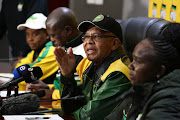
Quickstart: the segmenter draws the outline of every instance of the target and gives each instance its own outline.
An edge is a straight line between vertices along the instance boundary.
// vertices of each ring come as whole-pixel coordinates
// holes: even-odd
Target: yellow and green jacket
[[[33,61],[33,58],[35,51],[33,50],[24,58],[18,63],[17,62],[16,68],[22,65],[28,64],[31,67],[38,67],[36,66],[40,67],[43,73],[43,76],[39,79],[44,81],[44,80],[52,75],[54,75],[54,78],[56,77],[55,74],[58,70],[59,68],[58,63],[57,63],[53,52],[55,48],[54,47],[51,41],[50,41],[46,43],[44,49],[43,47],[39,54],[37,58]],[[44,83],[53,83],[53,79],[54,80],[53,78],[52,81],[47,81]]]
[[[76,69],[81,79],[82,83],[83,84],[77,85],[77,84],[73,78],[66,78],[62,76],[61,77],[61,82],[64,86],[63,87],[62,96],[60,97],[71,97],[75,96],[82,95],[86,98],[85,99],[77,100],[67,100],[61,101],[63,111],[66,113],[74,113],[75,118],[78,120],[83,118],[87,116],[92,112],[97,109],[111,102],[119,96],[124,92],[128,90],[131,86],[129,79],[129,69],[125,64],[129,64],[129,60],[125,55],[121,53],[119,49],[111,53],[111,55],[107,58],[105,60],[100,67],[96,67],[95,63],[92,62],[85,58],[79,63]],[[103,120],[105,116],[106,116],[118,105],[116,104],[115,104],[110,107],[102,111],[100,111],[85,119],[90,120]]]

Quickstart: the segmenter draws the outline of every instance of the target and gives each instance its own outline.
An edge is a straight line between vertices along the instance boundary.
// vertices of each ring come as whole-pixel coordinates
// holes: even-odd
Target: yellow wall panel
[[[172,0],[162,0],[162,3],[160,13],[161,18],[162,18],[168,21],[172,21],[170,19],[170,13],[172,4]]]
[[[160,18],[160,12],[162,1],[163,0],[149,0],[149,8],[148,17],[159,18]]]
[[[180,0],[172,0],[172,4],[170,12],[170,19],[172,22],[176,22],[180,23]]]

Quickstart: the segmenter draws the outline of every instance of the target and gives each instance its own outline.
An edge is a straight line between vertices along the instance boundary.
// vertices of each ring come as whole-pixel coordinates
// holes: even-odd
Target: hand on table
[[[26,90],[30,91],[34,91],[35,90],[36,91],[42,89],[49,89],[49,86],[42,81],[40,80],[38,80],[32,83],[27,83],[26,88]]]

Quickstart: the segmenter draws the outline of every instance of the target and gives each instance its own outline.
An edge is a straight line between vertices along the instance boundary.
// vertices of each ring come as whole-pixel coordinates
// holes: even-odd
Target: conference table
[[[63,109],[59,109],[57,108],[61,108],[59,104],[60,101],[55,101],[51,102],[41,102],[40,105],[39,111],[46,111],[47,109],[47,112],[48,112],[49,109],[51,111],[48,113],[45,113],[43,114],[58,114],[65,120],[75,120],[74,116],[70,114],[64,114],[62,110]]]
[[[74,116],[70,114],[64,114],[62,110],[63,109],[58,109],[61,108],[60,103],[60,101],[51,101],[41,100],[40,98],[41,103],[40,101],[40,106],[38,110],[39,111],[31,112],[27,113],[28,117],[30,115],[35,116],[42,115],[46,116],[47,115],[54,115],[52,114],[56,115],[55,114],[59,116],[59,118],[61,118],[65,120],[75,120]],[[1,93],[4,92],[3,94],[7,92],[5,91],[1,91]],[[1,97],[1,99],[3,99],[6,97]],[[0,118],[0,120],[4,120],[2,119]],[[22,93],[22,92],[23,91],[19,92]],[[13,90],[12,93],[13,95]],[[4,114],[3,116],[5,117]],[[7,115],[10,116],[12,115]],[[26,116],[25,114],[24,116]],[[25,118],[24,120],[26,120]],[[17,119],[17,116],[16,117]]]
[[[60,103],[60,101],[52,101],[44,100],[40,99],[41,103],[40,101],[40,106],[38,110],[39,111],[31,112],[28,114],[24,116],[34,115],[32,116],[45,115],[43,116],[50,115],[58,115],[60,119],[61,118],[65,120],[75,120],[74,116],[70,114],[64,114],[62,110],[58,108],[61,108]],[[2,85],[2,84],[7,82],[8,80],[8,77],[6,76],[10,76],[9,78],[12,78],[12,75],[10,74],[5,74],[5,77],[2,77],[2,74],[0,74],[0,85]],[[5,89],[1,91],[0,90],[0,95],[1,99],[3,99],[7,97],[6,94],[7,96],[7,90]],[[28,91],[18,91],[19,94],[27,92]],[[11,94],[12,96],[15,92],[13,89],[11,92]],[[10,117],[15,115],[7,115],[9,116],[3,115],[5,117]],[[0,120],[3,120],[3,118],[1,118],[2,116],[0,118]],[[10,119],[14,119],[15,120],[14,118],[10,118]],[[14,117],[17,118],[17,116]],[[36,116],[35,118],[37,118]],[[24,120],[26,120],[25,118]]]

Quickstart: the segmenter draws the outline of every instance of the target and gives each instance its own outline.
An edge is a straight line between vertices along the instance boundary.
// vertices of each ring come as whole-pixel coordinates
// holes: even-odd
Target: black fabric
[[[164,30],[165,30],[168,25],[172,23],[162,19],[155,18],[141,17],[133,17],[135,18],[130,18],[121,22],[120,24],[122,29],[123,39],[123,44],[125,48],[126,52],[132,62],[132,53],[136,44],[140,42],[142,40],[148,37],[153,38],[157,37],[158,35],[162,35]]]
[[[78,95],[82,95],[81,90],[80,91],[77,87],[77,84],[74,78],[74,74],[69,78],[64,77],[61,73],[61,75],[60,80],[63,85],[64,85],[62,94],[64,94],[60,97],[63,98],[67,98]],[[81,100],[70,100],[60,101],[64,104],[61,104],[62,107],[64,112],[67,114],[72,113],[72,111],[76,111],[75,110],[80,108],[81,106],[85,105],[85,100],[83,99],[79,99]],[[76,66],[74,70],[73,69],[73,73],[75,73],[76,72],[76,68],[79,63],[83,58],[83,57],[79,55],[75,55],[76,61]],[[71,106],[71,108],[70,110],[67,106],[66,108],[67,104],[70,104],[71,103],[72,105],[77,104],[77,106]]]
[[[83,43],[82,38],[81,40],[81,35],[83,34],[81,34],[74,39],[66,43],[65,48],[74,47],[75,47]]]
[[[180,94],[178,94],[180,91],[180,78],[179,80],[180,74],[179,75],[180,71],[179,69],[177,69],[162,78],[156,82],[151,82],[143,84],[135,85],[129,90],[134,89],[134,93],[130,96],[125,98],[124,100],[120,102],[119,106],[111,113],[104,119],[107,120],[121,120],[126,116],[126,120],[135,120],[141,112],[142,114],[141,120],[175,120],[180,119],[180,113],[179,115],[180,107],[179,101],[180,99]],[[125,109],[125,114],[124,112]]]
[[[21,56],[25,57],[30,50],[30,49],[26,42],[25,31],[21,31],[17,30],[17,26],[20,24],[24,23],[28,17],[29,17],[34,13],[40,12],[47,16],[48,15],[47,0],[3,0],[2,4],[2,8],[0,14],[0,37],[2,37],[8,30],[8,38],[10,45],[12,48],[12,53],[13,57]],[[18,10],[18,8],[17,8],[19,3],[23,4],[22,10]]]
[[[95,20],[89,21],[83,21],[83,22],[79,24],[78,29],[82,32],[86,32],[89,28],[90,25],[94,25],[101,29],[105,31],[111,32],[115,35],[120,39],[121,43],[123,43],[122,34],[122,32],[120,24],[113,18],[107,15],[100,14],[99,16],[98,14],[98,16],[93,19]]]

